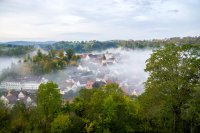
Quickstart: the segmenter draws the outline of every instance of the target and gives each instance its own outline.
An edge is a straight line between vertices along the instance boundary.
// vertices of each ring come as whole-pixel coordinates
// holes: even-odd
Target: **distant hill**
[[[56,43],[56,41],[49,41],[41,42],[27,41],[12,41],[8,42],[0,42],[0,46],[1,44],[5,44],[18,45],[50,45]]]
[[[14,41],[10,42],[0,43],[0,45],[8,45],[27,46],[32,46],[41,48],[45,50],[55,49],[56,50],[62,49],[65,50],[69,48],[70,48],[76,52],[81,53],[85,52],[98,51],[105,50],[109,48],[118,48],[118,47],[134,49],[152,48],[156,48],[161,47],[166,44],[169,43],[173,43],[178,45],[187,44],[200,45],[200,36],[195,36],[197,37],[177,37],[162,39],[142,40],[120,40],[100,41],[95,40],[87,41],[57,41],[59,42],[53,41],[40,42],[28,41]]]
[[[47,45],[40,45],[40,47],[46,50],[54,49],[57,50],[61,49],[65,50],[69,48],[70,48],[77,52],[84,52],[99,51],[104,50],[110,48],[118,48],[118,47],[134,49],[152,48],[156,48],[161,47],[166,44],[169,43],[173,43],[178,45],[187,44],[200,45],[200,36],[196,37],[185,37],[181,38],[179,37],[175,37],[166,39],[162,39],[144,40],[118,40],[102,41],[98,41],[94,40],[90,41],[63,41],[57,42],[53,44]]]

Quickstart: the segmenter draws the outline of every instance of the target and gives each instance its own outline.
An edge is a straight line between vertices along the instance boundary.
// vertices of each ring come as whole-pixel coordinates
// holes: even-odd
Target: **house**
[[[85,60],[90,60],[90,56],[88,56],[88,53],[85,58]]]
[[[89,71],[91,70],[87,67],[82,67],[80,64],[77,68],[78,70],[85,71]]]
[[[97,59],[99,56],[100,55],[94,54],[88,54],[88,56],[92,59]]]
[[[106,60],[113,58],[114,58],[114,55],[110,53],[108,53],[108,50],[104,55]]]
[[[103,57],[102,56],[101,54],[88,54],[85,59],[88,60],[92,60],[90,59],[95,60],[96,60]]]
[[[61,90],[60,89],[60,94],[63,95],[65,94],[65,91]]]
[[[28,106],[34,106],[36,105],[34,101],[35,101],[34,99],[34,95],[31,94],[25,91],[20,90],[22,91],[19,92],[15,91],[10,91],[10,90],[7,92],[7,96],[6,94],[1,96],[1,98],[0,98],[4,103],[7,107],[11,108],[19,101],[23,102],[24,103]]]
[[[68,79],[67,81],[66,79],[67,84],[66,89],[63,91],[66,93],[71,90],[76,91],[77,91],[78,88],[82,87],[82,85],[78,79],[77,83],[76,81],[72,79]]]
[[[85,59],[87,56],[87,54],[76,54],[81,57],[79,58]]]
[[[24,77],[21,81],[21,88],[28,90],[37,90],[38,89],[40,84],[43,83],[45,83],[49,81],[43,77],[31,76],[29,77]]]
[[[107,61],[106,60],[102,60],[101,64],[104,66],[108,65],[107,64]]]
[[[137,91],[136,93],[135,88],[131,94],[135,96],[138,96]]]
[[[20,99],[24,99],[26,97],[25,94],[23,94],[22,90],[18,95],[19,100]]]
[[[106,80],[106,83],[115,83],[115,80],[111,78],[110,78]]]
[[[67,79],[66,81],[67,85],[71,86],[76,82],[72,79]]]
[[[29,105],[32,101],[33,100],[29,97],[27,97],[26,101]]]
[[[17,98],[17,93],[13,93],[13,94],[10,92],[9,91],[6,97],[8,100],[10,105],[14,105],[17,101],[18,97]]]
[[[96,81],[101,81],[106,83],[106,80],[105,80],[101,78],[96,78]]]
[[[9,91],[7,95],[2,95],[0,99],[1,100],[3,101],[4,105],[5,105],[10,108],[12,108],[17,101],[17,96],[15,94],[11,94],[10,91]]]
[[[9,102],[9,101],[3,94],[0,99],[6,106]]]
[[[126,82],[124,83],[120,83],[119,86],[125,93],[128,93],[129,91],[128,87],[129,87],[127,83]]]
[[[6,80],[1,82],[0,87],[0,89],[16,90],[20,90],[21,88],[21,84],[19,79],[8,79]]]
[[[89,80],[86,84],[85,88],[88,89],[92,89],[93,87],[93,81]]]
[[[104,60],[102,60],[101,63],[103,66],[116,64],[116,61],[114,57]]]
[[[105,85],[106,83],[107,82],[99,81],[95,81],[92,86],[92,88],[99,88],[101,86]]]

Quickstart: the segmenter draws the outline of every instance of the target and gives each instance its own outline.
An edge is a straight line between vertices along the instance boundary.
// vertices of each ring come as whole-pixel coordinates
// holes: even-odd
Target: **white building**
[[[20,90],[21,88],[21,83],[18,81],[3,81],[0,85],[0,89],[4,89],[15,90]]]
[[[18,98],[21,99],[25,98],[25,96],[21,91],[18,95]]]
[[[32,100],[29,96],[26,101],[27,103],[31,103],[32,101]]]
[[[79,70],[84,71],[88,71],[89,73],[90,69],[87,67],[83,67],[80,65],[76,68]]]
[[[46,83],[48,80],[44,78],[34,76],[32,77],[18,77],[14,79],[8,79],[4,81],[2,81],[0,85],[0,89],[15,90],[21,90],[19,89],[28,90],[34,90],[38,89],[39,85],[42,83]]]
[[[1,99],[6,106],[9,102],[7,98],[3,95],[2,95],[0,99],[0,101]]]
[[[114,55],[110,53],[107,52],[103,55],[105,55],[106,60],[113,58],[114,58]]]
[[[134,90],[133,89],[132,95],[138,96],[137,92]]]

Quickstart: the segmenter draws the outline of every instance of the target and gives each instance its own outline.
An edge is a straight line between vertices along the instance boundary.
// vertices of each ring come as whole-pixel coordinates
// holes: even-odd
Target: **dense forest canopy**
[[[149,72],[149,77],[145,84],[145,92],[138,97],[126,95],[117,84],[110,83],[90,90],[86,89],[81,89],[78,96],[71,102],[62,100],[58,87],[55,83],[49,82],[45,84],[41,84],[36,94],[37,96],[37,106],[27,106],[20,102],[10,109],[2,102],[0,102],[0,132],[53,132],[51,133],[57,132],[61,133],[68,132],[81,133],[85,132],[90,133],[94,132],[98,133],[102,132],[106,133],[143,132],[187,133],[199,133],[200,129],[200,66],[200,52],[200,45],[183,45],[179,46],[172,44],[168,44],[162,48],[154,51],[150,58],[146,61],[146,67],[145,71]]]

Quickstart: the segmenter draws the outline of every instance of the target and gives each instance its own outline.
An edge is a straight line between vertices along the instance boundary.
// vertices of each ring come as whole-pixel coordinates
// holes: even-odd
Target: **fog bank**
[[[20,59],[21,58],[13,57],[0,57],[0,75],[2,71],[2,70],[8,68],[10,68],[13,62],[15,65]]]
[[[148,76],[148,74],[144,72],[145,66],[145,61],[149,58],[151,53],[152,53],[152,50],[137,50],[123,49],[119,48],[117,49],[110,49],[100,52],[92,52],[93,55],[97,55],[101,54],[102,55],[106,53],[110,53],[114,56],[115,60],[115,63],[108,65],[105,66],[100,63],[99,62],[98,64],[96,60],[88,59],[81,59],[79,66],[67,67],[66,69],[59,71],[58,72],[45,75],[45,77],[59,84],[59,87],[65,89],[68,85],[66,82],[67,80],[72,79],[76,82],[80,81],[80,84],[85,84],[90,80],[94,81],[98,79],[117,81],[120,83],[120,86],[124,86],[128,85],[128,90],[125,91],[130,94],[132,94],[135,90],[137,94],[141,94],[144,90],[144,84],[143,84],[146,80]],[[73,91],[77,91],[77,89],[72,89]]]

